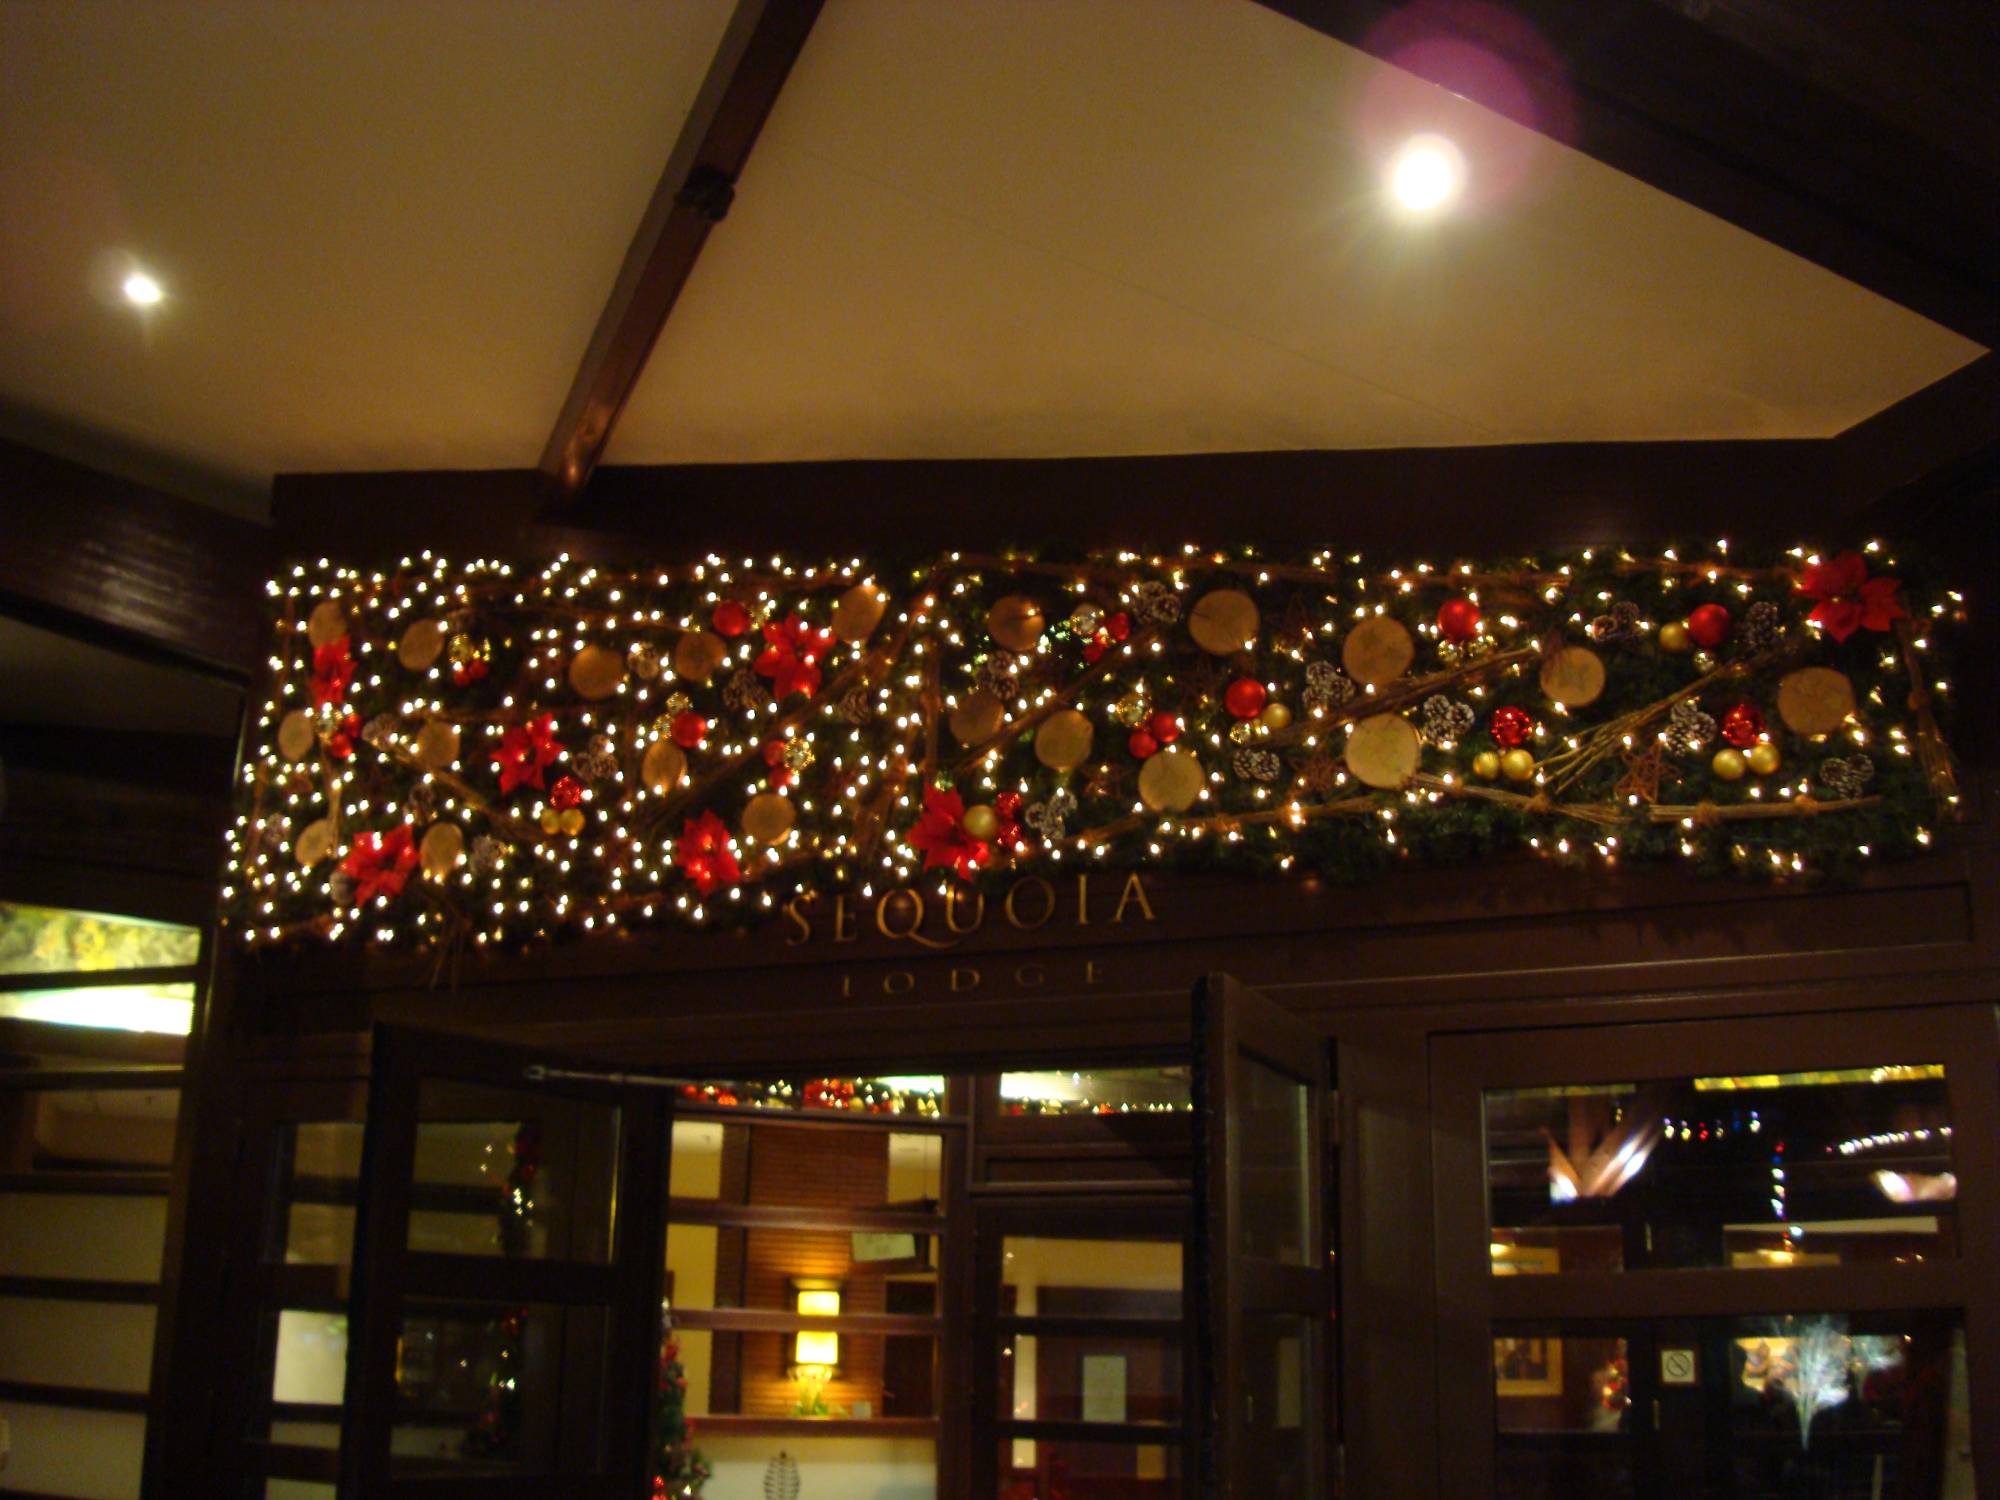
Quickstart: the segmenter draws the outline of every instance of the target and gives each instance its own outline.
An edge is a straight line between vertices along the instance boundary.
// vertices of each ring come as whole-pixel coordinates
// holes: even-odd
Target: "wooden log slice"
[[[680,678],[698,684],[706,684],[727,657],[727,646],[720,636],[706,630],[693,630],[683,635],[675,645],[672,661],[674,672]]]
[[[1064,708],[1050,715],[1034,733],[1034,752],[1041,764],[1057,771],[1068,771],[1083,763],[1090,755],[1094,733],[1090,718],[1075,708]]]
[[[331,819],[321,818],[307,825],[301,832],[294,846],[294,854],[297,861],[304,868],[311,868],[327,859],[334,852],[336,841],[335,827]]]
[[[397,654],[400,664],[407,670],[413,672],[426,672],[438,659],[444,649],[448,636],[447,628],[441,620],[429,619],[415,622],[406,629],[398,643]]]
[[[450,820],[441,820],[434,823],[425,834],[420,845],[420,861],[424,874],[434,880],[442,880],[451,874],[462,860],[464,851],[464,837],[461,828]]]
[[[1160,813],[1180,813],[1194,805],[1203,789],[1205,774],[1195,753],[1179,749],[1166,749],[1143,761],[1138,781],[1139,798],[1149,808]]]
[[[348,633],[348,623],[344,609],[336,600],[325,600],[315,606],[308,618],[308,637],[310,644],[316,648],[330,644]]]
[[[849,645],[859,645],[867,641],[879,624],[884,614],[888,600],[885,592],[872,583],[863,583],[846,590],[836,602],[831,619],[831,629],[838,639]]]
[[[276,744],[280,753],[287,761],[300,762],[309,758],[317,745],[317,732],[314,717],[305,709],[294,709],[281,720],[276,735]]]
[[[1380,687],[1397,680],[1408,670],[1415,656],[1415,643],[1408,629],[1397,620],[1385,615],[1374,615],[1363,621],[1347,634],[1342,647],[1342,662],[1347,675],[1358,683]]]
[[[460,732],[456,725],[434,719],[424,724],[417,734],[412,751],[413,756],[424,770],[434,772],[447,769],[456,763],[461,749]]]
[[[1567,645],[1543,662],[1539,678],[1542,693],[1552,702],[1567,708],[1580,708],[1595,702],[1603,693],[1606,683],[1606,669],[1601,659],[1586,646]]]
[[[616,652],[605,646],[593,644],[585,647],[572,659],[567,673],[570,686],[580,697],[588,701],[599,701],[613,695],[624,680],[626,669],[624,659]]]
[[[753,797],[746,805],[742,817],[742,830],[749,838],[767,844],[777,844],[785,839],[794,825],[796,814],[795,806],[790,799],[778,793],[766,792]]]
[[[999,730],[1004,720],[1005,707],[998,695],[981,688],[969,694],[949,713],[948,724],[955,738],[963,745],[972,746],[983,743]]]
[[[1402,788],[1420,767],[1421,739],[1417,729],[1399,714],[1384,713],[1361,720],[1347,738],[1345,756],[1348,769],[1365,785],[1378,789],[1393,790]]]
[[[1229,655],[1252,648],[1260,627],[1260,612],[1250,594],[1234,589],[1218,589],[1203,595],[1194,605],[1188,616],[1188,630],[1196,644],[1212,655]]]
[[[1041,606],[1031,598],[1019,595],[1009,595],[998,599],[988,611],[986,622],[988,633],[997,643],[1011,651],[1024,654],[1035,652],[1047,624]]]
[[[1856,699],[1851,680],[1840,671],[1824,667],[1807,667],[1788,674],[1780,680],[1777,692],[1777,705],[1780,718],[1795,733],[1808,736],[1829,734],[1840,728],[1856,710]]]

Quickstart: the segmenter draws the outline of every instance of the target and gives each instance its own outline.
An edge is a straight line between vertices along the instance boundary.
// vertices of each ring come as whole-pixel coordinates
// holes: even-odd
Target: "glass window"
[[[686,1412],[690,1417],[723,1416],[865,1420],[898,1417],[930,1418],[937,1415],[937,1339],[927,1335],[837,1334],[837,1365],[801,1364],[796,1333],[715,1331],[679,1326],[672,1333],[673,1346],[687,1382]],[[815,1348],[815,1358],[831,1351]]]
[[[1184,1419],[1184,1399],[1181,1344],[1178,1337],[1100,1333],[1085,1335],[1047,1332],[1017,1334],[1004,1340],[999,1351],[998,1417],[1015,1420],[1177,1425]]]
[[[415,1300],[406,1308],[398,1343],[396,1416],[391,1439],[392,1468],[403,1473],[470,1466],[506,1468],[518,1472],[602,1469],[604,1457],[596,1422],[606,1346],[606,1313],[600,1308],[447,1303]]]
[[[1020,1316],[1079,1315],[1102,1317],[1173,1318],[1182,1317],[1183,1247],[1181,1240],[1081,1239],[1007,1236],[1002,1243],[1002,1311]]]
[[[1944,1067],[1935,1064],[1838,1071],[1488,1091],[1484,1097],[1492,1272],[1507,1275],[1677,1267],[1785,1268],[1789,1266],[1909,1262],[1956,1253],[1956,1188]]]
[[[916,1075],[798,1080],[707,1080],[682,1087],[682,1101],[699,1106],[762,1111],[833,1111],[864,1114],[904,1114],[926,1118],[943,1113],[945,1081],[943,1075]]]
[[[999,1093],[1003,1115],[1048,1115],[1150,1113],[1185,1113],[1192,1108],[1190,1069],[1178,1067],[1096,1069],[1080,1071],[1051,1070],[1000,1074]]]
[[[178,1088],[55,1090],[22,1094],[25,1115],[15,1139],[15,1157],[21,1169],[73,1172],[158,1172],[170,1166],[180,1099]]]
[[[1498,1493],[1505,1500],[1655,1494],[1830,1500],[1857,1495],[1890,1500],[1973,1493],[1963,1330],[1955,1313],[1904,1313],[1636,1320],[1622,1324],[1501,1326],[1493,1341]]]
[[[0,994],[0,1018],[168,1035],[187,1036],[191,1029],[196,986],[191,982],[132,985],[106,984],[77,988],[36,990],[25,988]]]
[[[364,1126],[356,1121],[308,1121],[281,1126],[278,1148],[281,1179],[280,1209],[286,1217],[282,1256],[286,1263],[346,1267],[352,1263]]]
[[[198,961],[201,933],[194,927],[127,917],[0,902],[0,975],[85,972],[192,965]]]
[[[1183,1494],[1181,1452],[1179,1446],[1059,1441],[1002,1440],[997,1459],[999,1500],[1123,1500],[1142,1495],[1148,1500],[1179,1500]]]
[[[943,1142],[936,1133],[867,1128],[848,1130],[762,1120],[752,1123],[680,1119],[673,1126],[670,1190],[674,1201],[844,1210],[892,1208],[936,1213],[943,1195]]]
[[[1310,1201],[1309,1091],[1305,1085],[1252,1058],[1244,1057],[1236,1123],[1240,1143],[1236,1161],[1241,1208],[1239,1254],[1292,1265],[1309,1265]]]
[[[612,1106],[429,1078],[421,1086],[408,1244],[411,1251],[604,1262],[611,1253],[620,1112]]]
[[[667,1263],[671,1304],[680,1311],[724,1309],[796,1310],[794,1284],[801,1279],[831,1279],[841,1286],[841,1314],[936,1313],[937,1236],[863,1230],[808,1230],[672,1224],[667,1234]]]

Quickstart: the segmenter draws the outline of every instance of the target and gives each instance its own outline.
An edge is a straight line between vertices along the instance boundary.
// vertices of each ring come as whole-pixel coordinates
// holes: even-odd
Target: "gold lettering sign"
[[[820,919],[820,898],[804,892],[789,899],[782,909],[787,946],[796,947],[823,940],[842,945],[858,942],[863,921],[868,919],[882,939],[930,949],[947,949],[985,929],[990,909],[984,892],[947,887],[940,902],[927,902],[921,890],[911,886],[898,886],[867,900],[840,892],[831,898],[830,918]],[[1092,926],[1090,874],[1081,872],[1076,878],[1073,904],[1051,879],[1036,874],[1014,880],[998,903],[1006,928],[1027,934],[1064,921],[1078,928]],[[1150,923],[1158,920],[1139,872],[1128,873],[1109,920],[1111,924]]]

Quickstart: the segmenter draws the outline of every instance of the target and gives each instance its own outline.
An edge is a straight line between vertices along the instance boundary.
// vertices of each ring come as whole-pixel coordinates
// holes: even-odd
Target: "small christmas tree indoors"
[[[663,1319],[663,1335],[656,1405],[655,1471],[654,1500],[682,1500],[686,1497],[699,1497],[713,1469],[692,1442],[693,1428],[685,1412],[687,1382],[670,1316]]]

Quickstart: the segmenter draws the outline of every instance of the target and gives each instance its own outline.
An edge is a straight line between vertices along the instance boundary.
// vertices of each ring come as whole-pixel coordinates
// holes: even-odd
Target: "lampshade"
[[[836,1332],[803,1330],[795,1335],[794,1365],[833,1368],[839,1364],[839,1336]],[[801,1316],[836,1317],[841,1309],[841,1290],[834,1284],[795,1283],[796,1310]]]

